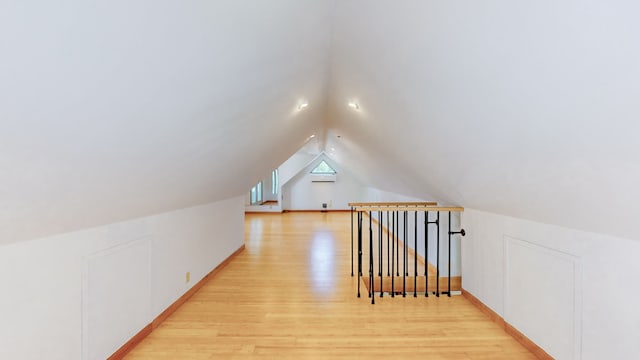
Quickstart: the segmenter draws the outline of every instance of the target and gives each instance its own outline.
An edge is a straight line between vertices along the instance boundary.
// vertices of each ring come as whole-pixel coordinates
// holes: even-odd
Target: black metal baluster
[[[399,276],[399,264],[400,264],[399,260],[400,248],[399,250],[400,242],[400,238],[399,234],[400,230],[400,216],[399,218],[400,212],[396,210],[396,230],[397,230],[395,238],[396,238],[396,267],[396,276],[400,277]]]
[[[379,266],[380,288],[380,297],[383,297],[383,280],[382,276],[383,268],[383,225],[382,211],[379,211]]]
[[[362,273],[362,212],[358,211],[357,215],[358,227],[358,283],[357,288],[358,286],[358,291],[357,295],[359,299],[360,295],[360,285]]]
[[[437,214],[437,219],[434,221],[429,221],[429,212],[425,212],[425,216],[427,227],[431,224],[436,224],[437,240],[437,248],[439,244],[439,211]],[[425,272],[428,278],[429,274],[428,271],[428,233],[428,228],[425,235],[425,253],[426,259],[425,268]],[[436,291],[432,292],[435,294],[438,290],[439,284],[439,271],[437,267],[436,282]],[[428,279],[425,281],[428,289]],[[437,263],[439,259],[439,253],[437,253],[438,258],[437,259]]]
[[[358,245],[360,249],[360,269],[357,271],[360,273],[360,277],[364,275],[363,270],[364,272],[364,220],[364,212],[360,212],[360,245]]]
[[[452,234],[451,227],[451,213],[449,210],[448,215],[448,277],[447,275],[448,281],[448,289],[447,293],[448,297],[451,297],[451,238]]]
[[[383,269],[382,262],[382,246],[383,236],[382,215],[382,211],[378,211],[378,234],[379,232],[378,241],[378,250],[379,254],[378,261],[379,269],[379,273],[380,274],[378,274],[381,278]]]
[[[403,222],[404,227],[403,228],[403,283],[403,297],[406,297],[406,276],[408,276],[407,267],[407,229],[408,225],[407,222],[407,218],[408,216],[407,211],[404,211]]]
[[[440,213],[438,210],[437,215],[437,219],[438,223],[436,227],[437,229],[437,238],[436,251],[437,255],[436,264],[436,289],[435,293],[438,298],[440,296],[439,287],[440,270],[439,265],[440,260],[439,245],[440,236],[439,225]]]
[[[373,240],[372,217],[372,213],[373,212],[369,211],[369,230],[370,260],[370,275],[369,279],[370,287],[370,296],[372,300],[372,304],[375,304],[374,287],[374,268],[373,245]]]
[[[425,222],[424,220],[425,226],[425,268],[424,272],[425,278],[425,297],[428,297],[428,276],[429,278],[428,269],[429,260],[428,255],[428,242],[429,222],[429,218],[428,211],[424,211],[425,218]]]
[[[406,235],[405,236],[405,244],[404,242],[405,248],[404,254],[405,258],[405,270],[406,276],[409,276],[409,252],[408,245],[410,240],[408,230],[409,232],[408,223],[408,211],[405,211],[404,214],[405,218],[404,219],[404,230]]]
[[[371,213],[370,211],[368,212],[369,216],[369,243],[370,247],[369,248],[369,252],[367,257],[369,261],[369,275],[370,275],[368,279],[369,286],[368,287],[368,297],[371,297],[372,288],[371,287],[372,267],[372,256],[371,235]]]
[[[351,275],[353,278],[354,274],[354,262],[353,258],[354,252],[354,247],[353,224],[354,218],[353,216],[354,208],[355,207],[351,206],[351,212],[350,210],[351,218]]]
[[[414,297],[417,297],[417,274],[418,276],[417,263],[417,223],[418,219],[417,217],[418,211],[415,211],[414,214]]]
[[[387,268],[388,272],[387,276],[390,276],[390,266],[389,268],[390,260],[390,254],[389,252],[390,248],[389,241],[390,243],[390,238],[389,215],[389,211],[387,211]]]
[[[394,280],[394,272],[395,246],[395,238],[396,232],[395,219],[396,217],[394,212],[391,213],[392,217],[392,231],[394,235],[393,236],[393,241],[391,245],[391,252],[392,250],[391,257],[391,295],[392,299],[395,295]]]

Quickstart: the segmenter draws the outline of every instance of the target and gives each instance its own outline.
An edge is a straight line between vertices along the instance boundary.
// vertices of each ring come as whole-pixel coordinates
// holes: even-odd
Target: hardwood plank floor
[[[356,298],[357,277],[350,277],[350,217],[348,213],[287,213],[280,215],[247,214],[246,218],[245,251],[238,256],[129,354],[126,359],[335,359],[372,358],[380,355],[388,358],[469,359],[531,359],[535,357],[463,297],[376,298],[376,305],[371,305],[365,291],[361,299]]]

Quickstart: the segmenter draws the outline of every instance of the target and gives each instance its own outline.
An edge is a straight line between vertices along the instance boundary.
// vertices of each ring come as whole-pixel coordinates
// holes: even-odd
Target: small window
[[[323,160],[310,172],[313,174],[336,174],[336,171],[329,165]]]
[[[250,190],[250,204],[253,205],[257,205],[261,204],[263,200],[262,193],[262,182],[260,182]]]
[[[277,196],[279,184],[278,174],[278,170],[276,169],[272,171],[272,194]]]

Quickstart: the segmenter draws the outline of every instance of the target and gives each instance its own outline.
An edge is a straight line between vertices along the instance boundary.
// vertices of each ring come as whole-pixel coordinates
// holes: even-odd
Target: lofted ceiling
[[[385,190],[563,226],[639,239],[630,226],[638,214],[633,205],[640,200],[640,150],[637,100],[640,94],[640,45],[633,34],[640,33],[639,4],[622,0],[573,2],[354,0],[192,1],[186,2],[69,0],[62,3],[30,0],[0,2],[0,245],[100,225],[242,195],[260,178],[302,147],[311,152],[323,151],[370,185]],[[319,141],[319,148],[307,142],[313,133]],[[359,104],[356,110],[346,105],[349,101]]]
[[[375,187],[491,212],[579,229],[640,239],[632,226],[640,213],[634,207],[640,200],[640,108],[640,44],[635,37],[640,31],[640,4],[627,1],[436,1],[372,1],[356,0],[338,2],[332,47],[329,129],[342,137],[328,136],[328,145],[342,151],[345,164],[356,167]],[[346,105],[353,100],[360,104],[357,110]]]
[[[0,243],[20,241],[191,206],[244,194],[268,169],[274,168],[303,145],[308,135],[321,132],[324,126],[333,2],[283,0],[271,1],[121,1],[0,1]],[[312,105],[300,112],[297,107],[304,101]]]

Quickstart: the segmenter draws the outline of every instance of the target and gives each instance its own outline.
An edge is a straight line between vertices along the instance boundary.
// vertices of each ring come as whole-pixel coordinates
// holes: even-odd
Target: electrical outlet
[[[190,272],[186,272],[185,278],[185,282],[188,283],[190,282]]]

